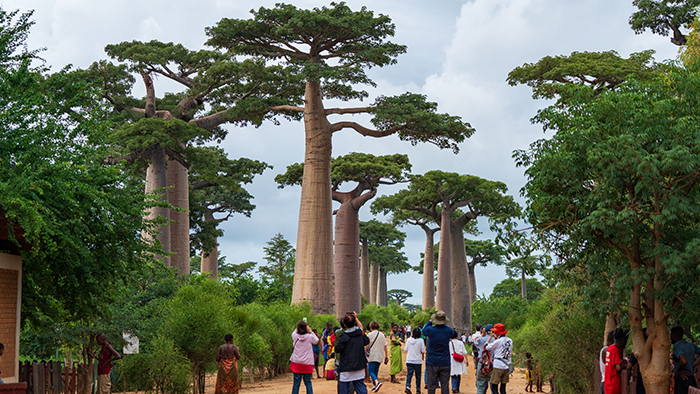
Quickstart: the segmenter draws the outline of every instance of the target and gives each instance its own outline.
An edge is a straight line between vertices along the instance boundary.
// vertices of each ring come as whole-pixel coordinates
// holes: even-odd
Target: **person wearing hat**
[[[427,344],[427,350],[426,365],[428,394],[435,394],[439,379],[442,394],[449,394],[449,385],[451,361],[451,355],[449,346],[451,338],[457,334],[446,325],[449,321],[444,311],[439,310],[431,316],[431,321],[428,322],[423,329],[424,336],[428,339]]]
[[[500,323],[494,326],[483,350],[490,350],[493,360],[493,370],[491,374],[490,382],[492,394],[506,394],[506,385],[509,381],[509,369],[511,362],[511,358],[513,347],[513,343],[511,339],[506,337],[507,331],[504,325]]]
[[[477,394],[486,394],[488,390],[491,373],[485,375],[481,373],[483,356],[483,351],[486,344],[491,334],[491,330],[495,327],[491,324],[486,324],[481,330],[481,336],[474,340],[475,347],[478,349],[478,355],[476,376],[476,380]]]

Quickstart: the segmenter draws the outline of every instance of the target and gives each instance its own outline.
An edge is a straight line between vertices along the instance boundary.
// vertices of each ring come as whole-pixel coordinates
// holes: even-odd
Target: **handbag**
[[[459,363],[465,362],[464,361],[464,356],[454,351],[454,346],[451,340],[450,344],[451,344],[453,349],[452,356],[455,361]]]
[[[368,359],[370,357],[371,349],[374,344],[378,338],[379,334],[380,335],[378,332],[377,334],[375,337],[375,338],[368,348],[365,349],[365,354]]]

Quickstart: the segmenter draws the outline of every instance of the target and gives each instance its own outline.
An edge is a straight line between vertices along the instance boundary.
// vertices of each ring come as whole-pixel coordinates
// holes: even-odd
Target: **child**
[[[317,378],[321,377],[319,374],[318,368],[320,356],[320,350],[318,342],[317,344],[312,344],[313,353],[314,357],[314,367],[316,374]],[[317,330],[318,329],[313,329],[312,331],[315,336],[319,337]]]
[[[539,392],[543,392],[542,386],[543,386],[542,378],[540,375],[539,370],[539,366],[535,366],[535,379],[536,391]]]
[[[534,392],[533,387],[534,380],[532,362],[532,357],[531,353],[527,352],[526,355],[526,378],[527,384],[525,390],[527,392]]]

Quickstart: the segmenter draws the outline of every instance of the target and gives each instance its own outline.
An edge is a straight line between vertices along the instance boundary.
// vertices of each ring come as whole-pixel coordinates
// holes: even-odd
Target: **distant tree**
[[[493,289],[491,295],[493,297],[509,297],[521,295],[521,283],[520,279],[506,278],[497,284]],[[536,278],[528,278],[526,281],[528,300],[538,300],[541,296],[545,288]]]
[[[295,262],[295,251],[290,242],[286,240],[282,234],[278,233],[271,240],[267,242],[264,248],[264,258],[267,262],[267,264],[258,268],[264,282],[268,288],[275,290],[275,295],[271,298],[280,299],[289,302],[291,299]]]
[[[388,297],[396,300],[397,305],[402,305],[405,300],[412,297],[414,295],[409,291],[401,289],[392,289],[387,292]]]
[[[479,217],[489,217],[492,223],[519,215],[519,207],[511,196],[505,195],[507,188],[504,183],[486,180],[472,175],[464,175],[434,170],[422,175],[412,175],[409,187],[391,196],[383,196],[375,203],[384,207],[396,207],[417,212],[429,218],[440,225],[440,238],[436,308],[445,311],[459,331],[471,330],[471,295],[464,237],[464,228]],[[465,208],[463,213],[459,208]]]
[[[368,254],[370,262],[370,304],[375,304],[387,307],[388,304],[387,273],[402,273],[408,271],[411,267],[408,263],[406,257],[401,249],[403,248],[406,235],[391,224],[380,222],[375,219],[365,222],[360,222],[360,238],[367,243]]]
[[[259,57],[279,65],[280,60],[305,80],[304,106],[282,105],[272,109],[288,113],[304,114],[306,141],[305,161],[297,242],[297,259],[293,303],[310,301],[315,312],[332,313],[332,280],[333,268],[331,173],[332,135],[344,129],[352,129],[364,136],[382,137],[396,134],[401,139],[412,143],[427,142],[456,151],[458,145],[475,131],[459,118],[436,112],[436,104],[427,102],[425,96],[408,93],[394,97],[379,97],[371,106],[355,108],[324,108],[324,99],[352,100],[367,97],[367,92],[355,89],[354,84],[374,84],[364,69],[394,64],[397,56],[405,51],[405,47],[386,40],[394,34],[394,25],[386,15],[376,15],[364,7],[354,12],[342,1],[331,6],[304,10],[288,4],[278,4],[273,8],[259,8],[249,20],[224,18],[215,26],[206,30],[210,38],[208,44],[240,54]],[[377,129],[370,129],[351,121],[329,122],[328,115],[368,113],[373,116],[372,123]]]

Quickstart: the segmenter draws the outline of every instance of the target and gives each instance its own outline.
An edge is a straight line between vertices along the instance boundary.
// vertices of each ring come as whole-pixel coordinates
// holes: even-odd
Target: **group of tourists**
[[[600,390],[601,394],[620,394],[624,383],[621,378],[622,372],[626,369],[631,369],[639,363],[633,353],[628,360],[624,358],[623,351],[627,344],[629,331],[619,328],[607,333],[607,345],[601,349],[599,359],[601,373],[602,377]],[[673,366],[673,372],[672,389],[675,394],[688,394],[690,387],[698,387],[694,374],[694,367],[700,364],[700,347],[684,339],[685,333],[683,327],[675,327],[670,330],[670,339],[673,346],[673,350],[670,356]],[[635,394],[646,394],[642,375],[638,372],[635,390]],[[647,339],[646,328],[642,331],[645,339]]]
[[[379,322],[370,322],[366,331],[355,313],[348,313],[340,321],[340,328],[328,321],[321,335],[310,328],[303,319],[292,334],[293,352],[290,361],[294,379],[292,394],[298,394],[302,380],[309,394],[313,393],[311,378],[318,363],[318,354],[322,354],[324,359],[324,377],[337,380],[337,390],[339,394],[366,394],[369,390],[366,381],[371,384],[371,392],[378,392],[383,384],[378,377],[381,364],[390,365],[391,383],[399,383],[396,377],[404,368],[402,353],[406,353],[405,362],[407,373],[405,393],[412,394],[412,383],[415,378],[415,393],[420,394],[423,387],[430,394],[434,394],[439,387],[443,394],[460,392],[461,375],[466,374],[469,362],[464,340],[448,325],[449,319],[443,311],[437,311],[424,327],[399,326],[393,323],[388,338],[380,329]],[[511,368],[512,340],[506,336],[507,332],[503,324],[488,324],[468,338],[475,350],[475,360],[477,364],[477,392],[484,394],[490,385],[492,394],[505,394]]]

